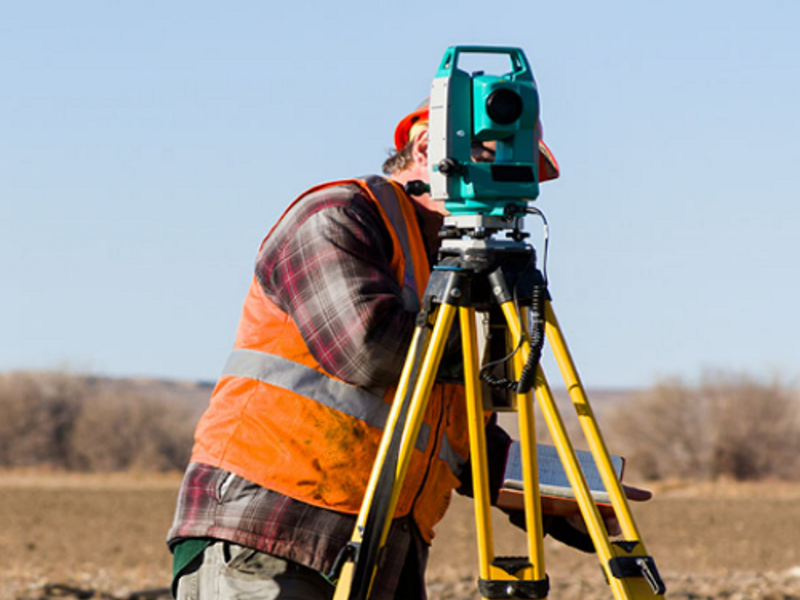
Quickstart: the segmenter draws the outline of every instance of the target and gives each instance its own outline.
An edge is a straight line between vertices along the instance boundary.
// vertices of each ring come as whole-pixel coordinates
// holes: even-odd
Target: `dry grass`
[[[0,554],[4,565],[0,574],[0,600],[43,597],[46,584],[58,583],[126,599],[134,591],[168,586],[171,561],[163,541],[171,520],[179,478],[177,474],[149,475],[90,475],[15,471],[0,474]],[[800,547],[797,543],[800,518],[800,485],[796,484],[663,482],[652,486],[657,495],[652,502],[634,505],[635,518],[669,588],[668,597],[684,599],[800,600]],[[477,600],[474,582],[477,566],[471,501],[457,497],[449,514],[439,528],[428,573],[432,600]],[[547,541],[547,569],[552,582],[552,599],[611,599],[595,557]],[[524,538],[498,515],[495,526],[498,554],[518,554],[524,550]]]

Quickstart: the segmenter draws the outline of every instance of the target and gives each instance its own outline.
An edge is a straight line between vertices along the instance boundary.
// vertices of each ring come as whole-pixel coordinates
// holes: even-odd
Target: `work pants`
[[[333,597],[334,587],[316,571],[276,557],[225,541],[217,541],[207,547],[195,565],[189,566],[177,581],[176,600],[329,600]]]
[[[177,580],[176,600],[332,600],[335,587],[317,571],[289,561],[226,541],[216,541],[208,546],[195,562],[187,567]],[[412,550],[406,558],[399,586],[395,593],[396,600],[420,600],[425,598],[424,585],[420,579],[418,563],[415,554]]]

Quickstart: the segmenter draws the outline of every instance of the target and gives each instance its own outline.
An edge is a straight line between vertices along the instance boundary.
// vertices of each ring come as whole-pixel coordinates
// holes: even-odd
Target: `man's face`
[[[496,145],[496,141],[476,142],[478,141],[472,143],[471,152],[472,161],[480,163],[489,163],[495,161]]]

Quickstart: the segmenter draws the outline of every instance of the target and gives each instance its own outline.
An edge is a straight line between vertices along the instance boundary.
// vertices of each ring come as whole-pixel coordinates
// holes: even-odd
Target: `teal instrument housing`
[[[539,97],[534,77],[523,51],[519,48],[484,46],[455,46],[447,49],[432,85],[429,124],[429,170],[432,199],[444,201],[446,209],[453,215],[517,216],[523,213],[527,203],[536,199],[539,193],[538,155],[539,129]],[[462,54],[500,54],[509,56],[510,71],[500,75],[490,75],[483,72],[469,73],[457,67]],[[472,157],[473,143],[496,142],[495,162],[473,162]]]

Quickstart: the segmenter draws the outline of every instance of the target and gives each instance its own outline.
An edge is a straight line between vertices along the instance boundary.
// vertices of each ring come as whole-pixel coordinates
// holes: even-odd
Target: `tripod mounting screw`
[[[460,298],[462,294],[460,288],[453,288],[450,293],[451,296],[455,298]]]

